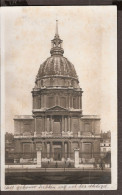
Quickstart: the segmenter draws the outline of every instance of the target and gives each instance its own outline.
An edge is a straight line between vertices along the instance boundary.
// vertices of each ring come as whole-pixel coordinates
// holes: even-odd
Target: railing
[[[75,138],[79,137],[83,138],[81,137],[90,138],[101,138],[100,134],[95,134],[95,135],[90,132],[86,133],[88,132],[83,132],[73,133],[73,131],[63,131],[59,133],[54,133],[50,131],[51,132],[44,131],[46,132],[34,133],[30,135],[31,134],[24,134],[26,135],[22,134],[18,135],[16,134],[15,133],[14,138],[32,138],[43,137],[41,138],[46,137],[46,138],[51,137],[61,137],[59,138],[64,137],[77,137]]]

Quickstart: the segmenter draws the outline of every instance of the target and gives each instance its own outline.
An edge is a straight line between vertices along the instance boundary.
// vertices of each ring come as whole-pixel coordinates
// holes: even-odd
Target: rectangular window
[[[31,147],[30,143],[24,143],[23,146],[23,151],[24,153],[28,153],[31,152]]]

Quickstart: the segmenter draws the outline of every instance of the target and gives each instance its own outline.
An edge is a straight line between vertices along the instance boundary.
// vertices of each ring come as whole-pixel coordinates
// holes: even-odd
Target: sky
[[[100,115],[101,119],[101,130],[106,131],[110,130],[115,132],[117,129],[117,18],[116,7],[112,6],[57,6],[41,7],[6,7],[2,8],[2,54],[3,62],[2,64],[4,71],[3,83],[5,83],[4,89],[1,95],[4,95],[5,109],[5,131],[14,133],[14,120],[13,122],[14,115],[32,115],[32,96],[31,92],[34,85],[36,75],[41,64],[50,56],[51,42],[55,34],[55,30],[56,18],[59,22],[59,33],[60,37],[63,41],[64,56],[68,58],[73,63],[79,78],[80,86],[84,92],[83,93],[83,114]]]

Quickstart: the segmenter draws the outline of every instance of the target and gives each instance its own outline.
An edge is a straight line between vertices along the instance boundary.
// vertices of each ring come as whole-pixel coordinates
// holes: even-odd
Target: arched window
[[[77,100],[75,96],[73,99],[73,108],[76,109],[77,107]]]

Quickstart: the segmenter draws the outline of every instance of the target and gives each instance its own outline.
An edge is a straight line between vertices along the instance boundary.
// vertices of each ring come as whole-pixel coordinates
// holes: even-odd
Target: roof
[[[99,115],[84,115],[83,114],[82,119],[99,119],[100,120],[101,119]]]
[[[34,118],[33,119],[32,115],[15,115],[14,118],[14,120],[19,119],[29,119],[33,120]]]

